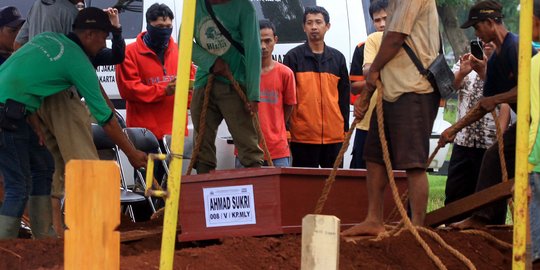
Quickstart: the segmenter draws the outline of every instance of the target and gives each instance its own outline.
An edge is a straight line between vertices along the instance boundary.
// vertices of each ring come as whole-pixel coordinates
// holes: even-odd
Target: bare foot
[[[456,222],[449,225],[449,227],[456,229],[462,230],[467,229],[474,229],[483,228],[487,225],[485,221],[482,219],[478,217],[473,216],[458,222]]]
[[[382,224],[375,222],[365,221],[352,227],[340,233],[341,237],[358,236],[377,236],[381,233],[385,232],[384,224],[383,226]]]

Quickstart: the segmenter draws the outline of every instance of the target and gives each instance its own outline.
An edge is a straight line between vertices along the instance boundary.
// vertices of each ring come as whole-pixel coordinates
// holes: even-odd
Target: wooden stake
[[[301,269],[304,270],[337,270],[339,267],[339,244],[340,239],[339,235],[340,229],[340,221],[336,216],[320,215],[313,215],[311,214],[304,217],[302,223],[302,246]]]
[[[68,228],[65,233],[64,256],[64,266],[66,270],[83,269],[120,269],[120,234],[116,229],[120,223],[120,191],[119,184],[120,174],[118,166],[114,161],[84,160],[71,160],[66,167],[66,224]]]

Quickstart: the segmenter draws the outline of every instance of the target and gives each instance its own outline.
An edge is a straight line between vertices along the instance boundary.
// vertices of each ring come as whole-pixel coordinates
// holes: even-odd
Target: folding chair
[[[122,165],[119,156],[119,151],[118,147],[114,143],[106,134],[102,127],[96,124],[92,124],[92,130],[94,143],[98,152],[100,159],[105,160],[113,160],[117,162],[120,168],[120,176],[121,204],[126,207],[126,209],[132,221],[136,223],[135,216],[133,210],[132,204],[146,200],[146,198],[139,194],[135,193],[128,189],[122,168]]]
[[[185,163],[184,162],[183,168],[183,172],[181,173],[185,173],[187,170],[188,165],[190,160],[192,156],[193,146],[193,137],[185,137],[184,140],[184,146],[183,155],[182,157]],[[169,157],[167,160],[167,164],[170,164],[170,156],[172,152],[171,149],[171,141],[172,135],[168,134],[165,134],[163,138],[163,144],[166,152]],[[167,176],[169,173],[167,169],[167,171]]]
[[[115,110],[114,112],[116,117],[119,124],[122,129],[127,127],[127,126],[126,122],[124,118],[119,112],[120,111]]]
[[[128,136],[129,140],[133,143],[134,147],[139,150],[146,153],[155,153],[162,154],[162,152],[159,145],[159,141],[151,131],[145,128],[128,127],[124,129],[124,133]],[[144,171],[136,167],[136,176],[135,178],[138,184],[144,189],[146,189],[145,175],[146,175]],[[167,162],[163,159],[162,164],[165,170],[165,173],[161,183],[162,188],[166,187],[166,179],[169,172]],[[153,212],[156,212],[155,206],[155,202],[150,201]]]
[[[183,159],[191,159],[192,155],[193,147],[193,138],[191,137],[185,137],[184,140],[184,144]],[[171,141],[172,135],[168,134],[165,134],[163,138],[163,143],[165,147],[166,152],[169,156],[171,153]]]

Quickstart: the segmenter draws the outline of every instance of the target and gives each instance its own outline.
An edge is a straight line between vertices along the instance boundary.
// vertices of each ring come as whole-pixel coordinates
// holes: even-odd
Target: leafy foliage
[[[517,8],[521,0],[498,0],[503,6],[504,21],[506,25],[510,31],[516,33],[519,29],[519,12]],[[438,6],[453,6],[458,8],[458,14],[462,15],[458,19],[466,20],[469,8],[477,2],[480,1],[470,0],[436,0]]]
[[[475,2],[472,0],[438,0],[436,1],[438,6],[442,6],[446,5],[453,6],[467,6],[467,7],[473,4]]]

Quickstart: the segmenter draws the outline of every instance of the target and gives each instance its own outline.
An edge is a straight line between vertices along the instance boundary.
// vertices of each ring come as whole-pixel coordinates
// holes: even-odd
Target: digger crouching
[[[38,35],[22,47],[0,67],[0,83],[4,86],[0,91],[0,143],[0,167],[5,179],[5,200],[0,211],[0,239],[13,238],[17,237],[21,217],[31,189],[29,135],[31,128],[35,129],[42,142],[44,140],[42,128],[56,130],[53,122],[44,121],[35,113],[40,107],[44,98],[55,94],[74,86],[85,100],[92,115],[104,129],[107,134],[126,154],[133,167],[143,167],[146,163],[146,155],[134,149],[122,132],[111,110],[107,105],[101,93],[96,73],[87,55],[94,56],[105,47],[106,38],[113,27],[108,16],[103,10],[96,8],[86,8],[78,14],[74,24],[74,34],[68,36],[58,33],[46,32]],[[56,140],[63,159],[67,162],[72,159],[82,159],[72,153],[73,147],[86,147],[90,153],[85,159],[99,159],[93,143],[89,116],[87,110],[78,114],[67,107],[61,107],[60,110],[65,110],[64,117],[71,118],[88,118],[85,126],[75,125],[59,128],[78,141],[74,144],[57,137],[48,139]],[[73,103],[81,101],[76,92],[71,92]]]

